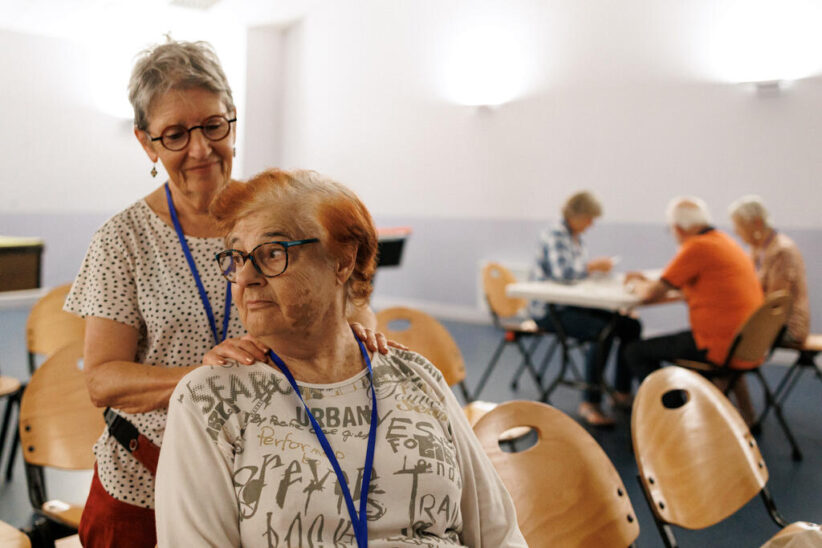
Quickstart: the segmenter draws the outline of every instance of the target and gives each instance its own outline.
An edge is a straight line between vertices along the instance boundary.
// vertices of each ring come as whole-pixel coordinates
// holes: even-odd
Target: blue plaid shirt
[[[541,232],[534,265],[530,270],[529,281],[542,281],[549,280],[565,282],[587,278],[587,251],[580,237],[574,242],[570,229],[564,219],[551,228]],[[533,318],[543,318],[547,312],[547,303],[533,300],[528,309]]]

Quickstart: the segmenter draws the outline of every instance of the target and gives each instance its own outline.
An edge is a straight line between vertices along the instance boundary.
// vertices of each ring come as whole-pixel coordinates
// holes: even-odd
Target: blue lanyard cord
[[[325,435],[304,400],[293,376],[284,362],[273,350],[269,350],[269,356],[285,376],[303,405],[317,437],[331,465],[337,476],[355,532],[358,548],[367,548],[368,541],[366,506],[373,466],[378,413],[373,374],[371,363],[363,343],[357,338],[360,351],[367,366],[371,385],[372,410],[366,456],[361,486],[359,514],[355,510],[353,498],[337,459]]]
[[[171,219],[179,240],[181,247],[186,259],[195,282],[209,322],[216,345],[223,341],[227,337],[232,295],[230,282],[227,282],[223,324],[222,337],[220,337],[217,331],[216,324],[210,303],[185,237],[174,206],[168,182],[164,184]]]

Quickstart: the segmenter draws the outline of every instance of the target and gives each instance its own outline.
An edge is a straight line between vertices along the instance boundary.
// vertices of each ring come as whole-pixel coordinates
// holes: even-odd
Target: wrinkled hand
[[[626,272],[624,280],[624,284],[628,285],[627,284],[639,281],[648,281],[648,279],[643,273],[636,271]]]
[[[602,257],[591,260],[588,264],[587,268],[589,272],[604,272],[606,273],[612,270],[613,266],[613,262],[612,258],[608,257]]]
[[[229,338],[224,341],[207,352],[203,358],[203,364],[208,365],[224,365],[229,361],[236,361],[237,363],[249,365],[259,361],[266,362],[269,348],[262,342],[250,335],[246,335],[240,338]]]
[[[392,340],[388,340],[383,334],[364,327],[362,324],[353,321],[350,325],[356,336],[365,344],[366,348],[372,352],[377,351],[382,354],[387,354],[389,346],[405,350],[409,349],[405,346]]]

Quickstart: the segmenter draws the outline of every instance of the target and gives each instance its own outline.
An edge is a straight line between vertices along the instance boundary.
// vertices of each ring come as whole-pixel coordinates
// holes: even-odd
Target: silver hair
[[[666,213],[666,217],[670,225],[678,227],[684,230],[689,230],[696,227],[703,227],[708,226],[712,223],[710,213],[706,204],[703,200],[697,197],[680,197],[675,198],[669,203]]]
[[[598,217],[602,215],[602,207],[600,202],[596,195],[589,191],[581,191],[572,195],[568,198],[563,206],[562,211],[563,216],[567,219],[576,216],[588,216],[594,218]]]
[[[134,127],[145,131],[149,123],[148,116],[153,100],[171,89],[182,89],[201,88],[219,94],[228,112],[235,112],[231,89],[216,53],[211,45],[205,41],[190,42],[173,40],[169,37],[166,43],[153,45],[139,54],[128,84],[129,99],[134,111]]]
[[[744,222],[749,223],[757,220],[761,220],[765,226],[770,227],[770,216],[761,197],[757,195],[745,195],[732,203],[729,207],[728,211],[731,218],[736,218]]]

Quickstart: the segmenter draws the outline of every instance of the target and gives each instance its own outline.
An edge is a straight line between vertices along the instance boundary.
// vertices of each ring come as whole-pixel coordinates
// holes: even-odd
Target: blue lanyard
[[[373,466],[377,421],[377,404],[371,363],[363,343],[357,339],[362,356],[367,366],[371,384],[372,410],[366,456],[362,478],[359,511],[359,516],[355,509],[352,496],[341,468],[328,440],[304,400],[293,376],[281,358],[270,349],[268,355],[285,376],[302,403],[318,439],[331,465],[337,476],[355,532],[358,548],[367,548],[368,540],[366,506]]]
[[[177,216],[176,210],[174,206],[168,182],[164,184],[170,215],[184,254],[195,282],[209,322],[216,345],[225,340],[227,336],[231,305],[232,294],[231,293],[231,284],[227,281],[226,290],[222,336],[221,338],[218,334],[215,319],[207,295],[188,245]]]

